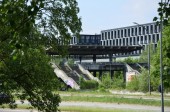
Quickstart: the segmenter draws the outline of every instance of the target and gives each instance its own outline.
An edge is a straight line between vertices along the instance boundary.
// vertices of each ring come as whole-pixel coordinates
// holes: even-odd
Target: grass
[[[64,111],[68,112],[66,111],[71,112],[137,112],[135,111],[142,112],[153,112],[151,111],[147,111],[145,110],[146,111],[134,110],[129,110],[125,109],[127,110],[119,109],[114,109],[106,108],[102,108],[96,107],[98,108],[92,107],[88,107],[90,108],[84,107],[78,107],[74,106],[76,107],[60,107],[61,112],[62,111]]]
[[[72,107],[67,106],[63,106],[58,108],[62,111],[60,112],[137,112],[135,111],[142,112],[152,112],[154,111],[150,111],[142,110],[144,111],[140,110],[136,110],[128,109],[129,110],[125,109],[127,110],[123,109],[119,109],[105,108],[94,107],[90,107],[86,108],[88,107],[84,107],[70,106]],[[33,110],[31,109],[36,110],[34,108],[27,105],[25,105],[21,104],[23,105],[18,105],[16,109],[26,109]],[[1,106],[0,107],[1,108],[9,108],[9,106],[5,105]]]
[[[145,99],[139,98],[141,97],[137,98],[126,98],[122,97],[108,96],[100,96],[102,97],[94,96],[61,96],[62,101],[79,101],[94,102],[100,102],[113,103],[117,103],[121,104],[119,103],[126,104],[134,104],[145,105],[156,106],[160,106],[161,104],[159,100]],[[170,106],[170,100],[165,100],[167,101],[164,101],[165,106]]]

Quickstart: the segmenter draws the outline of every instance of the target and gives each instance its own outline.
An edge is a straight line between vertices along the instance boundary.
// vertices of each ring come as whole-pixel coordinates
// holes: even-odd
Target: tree
[[[170,15],[170,0],[164,0],[166,1],[161,2],[163,3],[159,2],[159,6],[158,11],[159,19],[158,17],[154,17],[154,19],[153,20],[158,22],[158,23],[160,22],[156,20],[161,20],[162,19],[163,20],[163,24],[165,25],[169,25]]]
[[[52,92],[54,85],[57,86],[58,82],[49,62],[50,62],[50,58],[46,54],[46,49],[54,49],[63,54],[63,50],[57,46],[61,44],[67,45],[72,34],[78,35],[81,30],[81,22],[77,15],[79,11],[76,0],[0,0],[0,49],[0,79],[2,83],[2,88],[1,86],[0,91],[9,95],[11,99],[10,107],[15,107],[14,96],[16,96],[22,100],[27,99],[31,104],[33,106],[42,111],[51,112],[57,111],[60,100],[59,95]],[[12,94],[17,93],[19,94]]]
[[[162,42],[163,60],[163,67],[170,67],[170,26],[168,26],[164,28]],[[155,75],[153,76],[159,78],[160,71],[159,71],[160,69],[159,64],[160,66],[159,62],[160,64],[160,43],[158,43],[157,51],[153,58],[154,59],[150,61],[152,61],[151,64],[152,64],[154,68],[152,69],[154,69],[152,73],[152,75]],[[165,88],[166,89],[170,89],[169,86],[170,88],[170,74],[168,74],[168,71],[164,70],[163,71],[163,80]]]

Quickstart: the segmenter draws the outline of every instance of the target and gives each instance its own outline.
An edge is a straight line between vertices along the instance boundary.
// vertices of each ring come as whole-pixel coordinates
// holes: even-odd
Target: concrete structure
[[[159,41],[160,37],[160,26],[155,23],[149,23],[145,24],[137,25],[125,27],[112,29],[104,30],[101,31],[101,45],[106,46],[136,46],[138,45],[143,46],[144,49],[146,49],[146,48],[149,43],[148,43],[150,38],[150,43],[152,46],[153,50],[155,50],[157,46],[157,42]],[[116,55],[120,56],[133,55],[138,55],[143,51],[141,50],[137,51],[135,51],[129,54],[130,53],[117,53]]]

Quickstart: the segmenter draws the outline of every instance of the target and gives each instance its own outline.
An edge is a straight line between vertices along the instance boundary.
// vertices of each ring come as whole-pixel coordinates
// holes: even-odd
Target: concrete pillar
[[[93,58],[93,63],[96,63],[96,55],[94,53]]]
[[[79,56],[80,63],[81,65],[82,57],[82,56]]]
[[[112,62],[112,54],[109,54],[109,62]]]
[[[96,71],[93,71],[93,76],[96,77]]]

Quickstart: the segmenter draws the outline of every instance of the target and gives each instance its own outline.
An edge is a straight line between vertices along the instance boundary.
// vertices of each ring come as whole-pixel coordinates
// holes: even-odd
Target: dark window
[[[143,44],[143,36],[141,36],[141,44]]]
[[[139,35],[141,35],[141,27],[139,27]]]
[[[137,26],[135,29],[135,36],[137,36]]]
[[[111,37],[113,40],[113,31],[111,31]]]
[[[126,42],[128,46],[128,38],[126,38]]]
[[[104,33],[102,33],[102,40],[104,40]]]
[[[151,25],[150,30],[151,34],[153,34],[153,25]]]
[[[115,40],[113,40],[113,46],[115,46]]]
[[[114,31],[114,37],[116,38],[117,33],[118,32]]]
[[[125,45],[125,38],[123,38],[123,45]]]
[[[130,37],[130,45],[132,45],[132,37]]]
[[[110,32],[108,32],[108,39],[110,39]]]
[[[142,31],[143,29],[143,35],[145,35],[146,31],[146,27],[144,25]]]
[[[151,42],[151,35],[149,35],[149,42]]]
[[[134,28],[131,29],[132,36],[134,36]]]
[[[148,35],[149,33],[149,26],[146,27],[147,33]]]
[[[127,29],[124,29],[125,35],[126,38],[127,36]]]
[[[133,37],[133,44],[136,45],[135,41],[137,40],[135,39],[137,38]]]
[[[153,32],[157,33],[158,32],[157,29],[157,25],[155,23],[155,31]]]
[[[118,30],[118,39],[120,36],[120,30]]]
[[[107,39],[107,32],[105,32],[105,39]]]
[[[130,29],[128,29],[128,35],[130,38]]]
[[[123,37],[123,30],[121,30],[121,37]]]
[[[139,44],[139,35],[137,38],[137,44]]]

